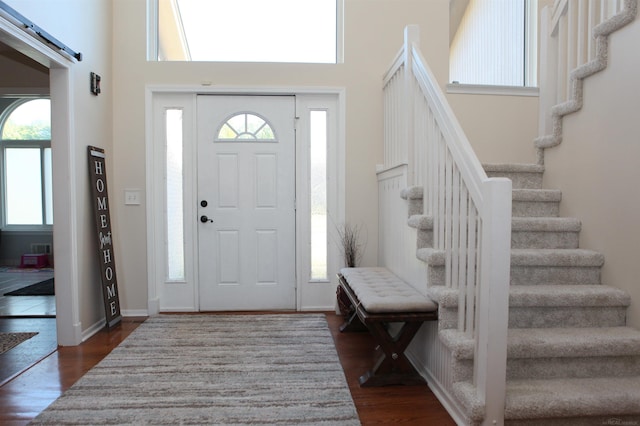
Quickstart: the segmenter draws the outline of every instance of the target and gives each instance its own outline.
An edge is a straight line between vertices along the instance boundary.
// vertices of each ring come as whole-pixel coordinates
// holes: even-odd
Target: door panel
[[[294,128],[295,102],[293,97],[267,96],[208,96],[198,96],[198,216],[201,220],[198,225],[199,294],[200,310],[250,310],[295,309],[295,132]]]

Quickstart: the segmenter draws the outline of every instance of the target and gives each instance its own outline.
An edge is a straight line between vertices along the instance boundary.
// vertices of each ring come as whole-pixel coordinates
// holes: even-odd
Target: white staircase
[[[439,323],[424,325],[409,349],[410,359],[424,375],[435,394],[459,424],[562,425],[640,424],[640,331],[627,326],[626,315],[632,300],[628,294],[601,279],[605,255],[579,246],[581,227],[579,219],[560,217],[562,194],[560,190],[543,188],[544,150],[561,143],[563,116],[582,107],[583,79],[607,67],[609,34],[636,20],[637,0],[558,0],[543,13],[542,35],[545,66],[541,73],[540,138],[536,140],[537,164],[480,164],[446,99],[418,48],[418,28],[406,27],[405,42],[384,78],[385,126],[384,162],[378,174],[380,207],[380,262],[439,303]],[[396,206],[398,187],[405,205]],[[416,248],[414,263],[406,260]],[[405,220],[408,226],[398,227]]]
[[[486,167],[489,175],[510,177],[514,185],[512,233],[511,282],[509,293],[509,327],[507,343],[507,382],[505,424],[598,424],[613,419],[629,422],[640,422],[640,331],[625,326],[625,314],[631,300],[626,293],[600,281],[600,270],[605,261],[602,254],[577,247],[581,223],[577,219],[557,217],[561,195],[558,191],[548,191],[541,188],[543,170],[540,166],[522,165],[490,165]],[[427,263],[431,285],[429,295],[440,304],[441,316],[439,338],[451,352],[456,371],[453,387],[455,395],[463,406],[469,423],[482,422],[485,408],[475,399],[476,391],[472,381],[474,342],[457,329],[457,292],[444,287],[441,261],[424,253],[433,253],[431,246],[433,219],[418,213],[422,202],[418,187],[402,193],[409,203],[411,215],[407,223],[418,230],[418,256]],[[514,200],[525,192],[530,195],[521,205]]]

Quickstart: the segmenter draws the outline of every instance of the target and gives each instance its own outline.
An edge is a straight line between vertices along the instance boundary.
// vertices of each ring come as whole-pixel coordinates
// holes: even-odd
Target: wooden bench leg
[[[340,332],[358,332],[367,331],[367,327],[361,322],[355,310],[355,308],[349,315],[343,324],[339,327]]]
[[[408,385],[424,383],[424,380],[415,370],[407,358],[404,352],[421,326],[422,321],[415,322],[405,322],[395,338],[391,335],[383,322],[373,322],[368,324],[369,330],[382,351],[379,355],[372,369],[359,378],[360,385],[364,387],[393,385],[402,384]]]

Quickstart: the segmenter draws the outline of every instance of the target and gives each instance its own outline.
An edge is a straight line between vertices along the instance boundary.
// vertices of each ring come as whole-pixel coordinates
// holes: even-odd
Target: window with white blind
[[[450,45],[450,81],[458,84],[505,86],[525,86],[529,87],[537,85],[537,0],[469,0],[464,14]]]

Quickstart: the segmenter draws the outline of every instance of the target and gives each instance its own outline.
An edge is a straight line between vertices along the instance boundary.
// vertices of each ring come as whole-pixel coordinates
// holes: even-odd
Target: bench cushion
[[[434,302],[400,279],[385,268],[377,267],[367,267],[363,268],[343,268],[340,272],[347,282],[367,312],[374,313],[407,312],[432,312],[437,310],[437,306]]]

